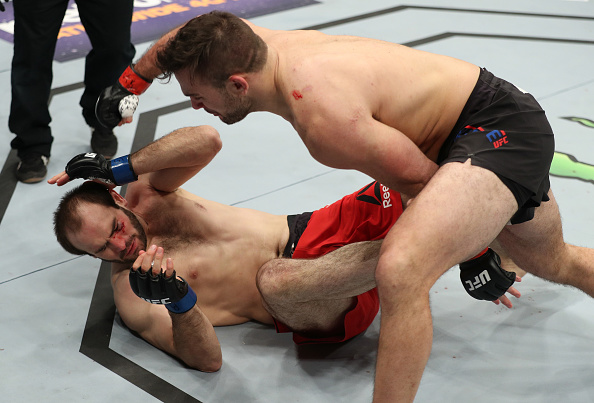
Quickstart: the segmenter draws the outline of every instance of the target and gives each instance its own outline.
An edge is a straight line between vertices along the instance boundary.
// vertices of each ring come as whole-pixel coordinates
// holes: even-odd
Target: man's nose
[[[124,238],[122,237],[113,237],[110,241],[110,243],[111,249],[118,253],[126,249],[126,242]]]

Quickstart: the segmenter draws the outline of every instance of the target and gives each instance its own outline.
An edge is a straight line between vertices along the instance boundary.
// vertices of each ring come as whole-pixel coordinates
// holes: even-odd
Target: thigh
[[[348,340],[362,333],[369,327],[376,317],[379,310],[379,298],[377,290],[375,288],[360,295],[353,299],[349,299],[350,303],[341,311],[325,319],[321,319],[316,320],[319,311],[316,308],[315,304],[311,306],[304,306],[309,312],[309,318],[301,322],[293,320],[287,323],[274,322],[278,332],[294,331],[293,339],[298,344],[327,343],[336,343]]]
[[[14,47],[13,68],[21,68],[21,65],[28,66],[34,69],[41,69],[40,65],[50,70],[58,35],[68,4],[68,0],[49,0],[45,1],[21,0],[13,2],[15,19],[14,32]]]
[[[388,235],[382,248],[382,259],[387,254],[386,261],[392,261],[406,269],[411,268],[415,270],[415,278],[425,279],[432,284],[443,272],[462,261],[467,260],[491,243],[497,236],[518,208],[517,203],[512,193],[495,174],[483,168],[471,165],[468,159],[465,163],[454,162],[448,163],[441,167],[427,185],[405,210]]]
[[[85,28],[93,47],[96,51],[102,49],[109,49],[128,48],[130,41],[130,30],[133,12],[133,0],[77,0],[77,5],[81,22]]]
[[[325,334],[340,331],[344,328],[344,321],[345,315],[357,305],[357,297],[333,300],[321,300],[279,305],[275,306],[271,313],[275,319],[281,322],[294,331],[309,334]]]
[[[566,258],[567,249],[563,237],[561,220],[558,206],[552,192],[548,191],[549,201],[543,203],[536,208],[534,219],[521,224],[506,226],[499,236],[498,241],[517,265],[529,272],[547,279],[556,280],[557,271],[562,266],[561,262]]]
[[[85,90],[79,103],[83,108],[83,114],[88,125],[97,126],[94,109],[97,98],[103,89],[113,84],[132,61],[135,55],[135,48],[131,42],[131,24],[133,9],[133,0],[77,0],[81,21],[92,45],[92,50],[86,55],[85,72]]]

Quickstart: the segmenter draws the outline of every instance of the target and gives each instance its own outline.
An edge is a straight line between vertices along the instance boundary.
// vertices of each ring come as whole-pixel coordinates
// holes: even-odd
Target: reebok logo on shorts
[[[493,144],[494,148],[498,148],[503,145],[508,143],[507,134],[502,130],[493,130],[487,133],[484,128],[480,127],[475,127],[467,125],[458,133],[454,141],[456,141],[461,137],[471,133],[481,132],[485,133],[487,140]]]
[[[391,196],[389,190],[389,188],[383,185],[376,181],[371,183],[359,191],[356,200],[365,202],[377,205],[380,205],[384,208],[392,207]]]

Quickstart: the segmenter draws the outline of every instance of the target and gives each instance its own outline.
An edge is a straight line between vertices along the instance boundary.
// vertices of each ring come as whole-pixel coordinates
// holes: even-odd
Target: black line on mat
[[[398,6],[341,19],[321,24],[314,25],[301,29],[306,30],[319,30],[358,21],[411,9],[414,10],[427,10],[432,11],[455,12],[481,14],[492,14],[510,16],[520,16],[540,18],[577,19],[575,20],[594,20],[593,17],[569,15],[548,14],[538,13],[516,12],[492,10],[466,9],[443,7],[417,6],[411,5],[402,5]]]
[[[102,262],[98,275],[81,343],[80,352],[156,398],[164,402],[183,402],[202,403],[191,396],[125,357],[110,349],[109,345],[116,311],[110,279],[111,275],[110,263]]]
[[[116,311],[110,281],[110,264],[103,262],[100,267],[80,348],[80,352],[153,396],[161,401],[192,402],[201,402],[109,348],[109,344]],[[318,30],[409,9],[454,12],[482,13],[531,17],[594,20],[591,17],[482,10],[447,8],[404,5],[304,28],[306,30]],[[154,140],[158,117],[188,108],[190,104],[186,101],[139,114],[139,120],[132,146],[132,153]],[[410,42],[404,45],[413,47],[443,39],[459,36],[519,40],[532,40],[593,45],[593,41],[548,38],[479,34],[450,32]],[[0,223],[5,213],[17,183],[13,171],[18,160],[13,149],[9,154],[0,175]],[[50,98],[54,95],[80,89],[84,83],[76,83],[52,90]],[[121,193],[125,193],[124,187]]]

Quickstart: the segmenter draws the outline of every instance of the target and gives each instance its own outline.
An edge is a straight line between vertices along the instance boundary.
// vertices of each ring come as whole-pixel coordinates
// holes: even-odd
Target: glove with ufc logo
[[[144,273],[139,269],[137,270],[131,269],[129,273],[129,279],[132,290],[139,297],[144,300],[153,304],[163,304],[170,311],[174,313],[183,313],[188,311],[196,304],[197,298],[196,294],[183,278],[177,278],[175,271],[170,277],[166,277],[165,272],[153,275],[152,269]]]
[[[103,90],[98,99],[96,104],[95,113],[98,120],[103,126],[112,129],[119,124],[122,119],[127,117],[131,117],[135,111],[139,101],[138,96],[145,92],[151,84],[152,80],[146,78],[141,75],[135,70],[132,64],[123,73],[115,84]]]
[[[107,161],[102,155],[94,153],[84,153],[76,156],[69,161],[65,168],[65,171],[71,179],[81,178],[91,180],[96,179],[108,184],[118,185],[117,186],[129,183],[137,180],[138,178],[133,169],[128,155]]]
[[[485,252],[474,258],[465,262],[459,264],[460,270],[460,279],[467,293],[474,298],[480,300],[495,301],[505,294],[509,288],[513,285],[516,279],[516,273],[507,271],[502,268],[500,258],[498,254],[490,248],[487,248]]]

